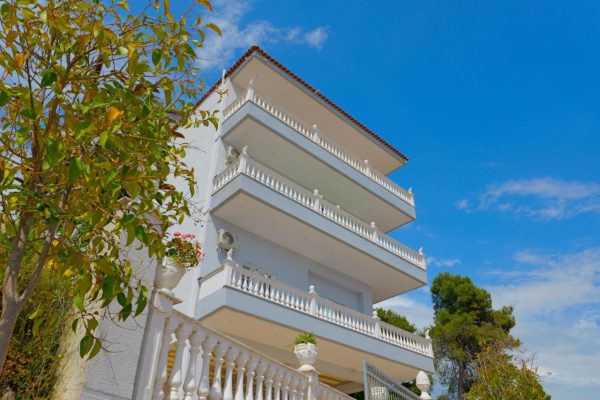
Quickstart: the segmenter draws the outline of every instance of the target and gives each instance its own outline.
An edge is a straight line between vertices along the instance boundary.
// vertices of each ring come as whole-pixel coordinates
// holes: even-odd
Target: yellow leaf
[[[130,58],[134,55],[136,51],[139,46],[137,44],[133,43],[128,43],[130,44],[127,44],[128,53],[127,53]]]
[[[107,112],[106,117],[107,122],[110,124],[116,119],[120,117],[124,114],[124,111],[120,110],[116,107],[114,106],[110,106]]]
[[[19,53],[14,56],[14,60],[17,66],[20,70],[25,60],[25,54],[21,53]]]
[[[64,277],[68,278],[74,275],[75,271],[69,268],[70,269],[65,270],[63,274]]]
[[[12,45],[18,35],[18,31],[11,31],[6,35],[6,39],[5,39],[7,47]]]

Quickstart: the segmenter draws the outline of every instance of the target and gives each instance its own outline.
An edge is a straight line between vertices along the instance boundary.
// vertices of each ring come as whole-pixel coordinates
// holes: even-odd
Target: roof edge
[[[315,88],[287,68],[257,45],[253,45],[224,73],[223,79],[230,78],[243,63],[252,55],[256,52],[266,60],[306,89],[312,94],[339,113],[353,125],[373,138],[395,155],[404,163],[408,162],[408,157],[391,145],[386,141],[367,127],[361,123],[327,97],[322,94]],[[199,107],[210,95],[213,92],[218,88],[222,81],[219,78],[196,103],[195,108]]]

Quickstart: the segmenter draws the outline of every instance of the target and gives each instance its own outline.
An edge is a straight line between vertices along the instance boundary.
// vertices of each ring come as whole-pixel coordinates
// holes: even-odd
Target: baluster
[[[226,366],[225,387],[223,395],[223,400],[234,400],[233,389],[233,371],[235,364],[237,358],[239,354],[239,350],[235,347],[231,347],[226,356],[227,360]]]
[[[164,384],[167,378],[167,359],[172,336],[179,323],[178,319],[174,317],[170,317],[167,321],[163,334],[160,353],[156,371],[159,372],[155,381],[153,389],[153,394],[152,398],[156,398],[162,400],[164,396]]]
[[[244,400],[244,389],[243,384],[244,378],[245,366],[249,359],[249,353],[244,352],[239,355],[237,362],[237,380],[234,399],[237,400]],[[252,388],[249,389],[252,390]]]
[[[254,384],[255,370],[260,360],[254,356],[253,356],[247,365],[246,372],[246,393],[245,400],[254,400],[254,396],[253,392],[254,388]]]
[[[213,372],[213,380],[209,397],[210,400],[222,400],[222,382],[221,380],[222,366],[224,359],[224,354],[228,351],[228,346],[226,342],[220,343],[215,352],[215,364]]]
[[[278,368],[278,369],[275,375],[275,399],[273,400],[281,400],[281,397],[282,387],[284,383],[283,380],[285,373],[285,372],[282,368]]]
[[[289,389],[290,379],[292,378],[291,374],[287,373],[284,372],[284,375],[282,381],[282,400],[289,400]]]
[[[277,372],[277,366],[273,365],[272,365],[267,368],[265,375],[265,399],[263,400],[273,400],[273,393],[272,395],[274,381],[274,377]],[[265,362],[264,359],[263,362]],[[256,399],[259,400],[261,399]]]
[[[197,374],[198,356],[200,349],[201,344],[206,335],[203,332],[196,330],[193,334],[189,340],[190,343],[189,360],[184,386],[184,393],[185,395],[184,400],[192,400],[194,394],[197,388],[198,381],[196,380]]]
[[[207,400],[210,393],[210,384],[209,379],[210,365],[210,361],[213,351],[217,344],[217,339],[208,335],[202,343],[202,368],[200,380],[198,387],[198,400]]]
[[[263,389],[264,381],[267,377],[265,375],[268,365],[267,361],[262,359],[256,369],[256,400],[264,400]]]
[[[190,325],[183,323],[175,330],[176,340],[176,353],[170,377],[168,381],[169,393],[169,400],[179,400],[179,389],[183,382],[183,373],[182,369],[183,365],[183,355],[187,339],[193,330]]]

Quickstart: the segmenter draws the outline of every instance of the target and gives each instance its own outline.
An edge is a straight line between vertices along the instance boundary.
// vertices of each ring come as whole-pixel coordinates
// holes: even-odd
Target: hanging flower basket
[[[195,236],[192,234],[182,234],[178,232],[167,242],[166,247],[165,256],[156,276],[155,286],[160,289],[164,288],[171,290],[177,286],[186,271],[197,266],[200,262],[203,256],[199,243],[195,241]]]

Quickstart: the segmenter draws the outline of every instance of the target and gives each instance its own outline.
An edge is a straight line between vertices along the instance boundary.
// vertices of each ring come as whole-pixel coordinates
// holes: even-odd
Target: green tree
[[[550,400],[550,396],[546,394],[539,380],[540,378],[537,369],[533,364],[533,357],[527,357],[516,353],[517,348],[511,340],[500,339],[496,340],[483,341],[483,350],[475,357],[474,364],[477,377],[467,395],[467,400],[477,400],[481,399],[492,400]]]
[[[387,310],[382,308],[376,308],[377,315],[381,321],[402,329],[412,333],[416,333],[416,326],[410,323],[406,317],[391,310]]]
[[[515,324],[515,320],[512,314],[512,307],[504,307],[498,310],[493,310],[491,296],[487,291],[474,285],[470,278],[446,273],[442,273],[435,278],[431,286],[432,300],[434,308],[434,325],[431,330],[431,336],[433,340],[437,376],[440,382],[448,386],[448,393],[451,398],[462,400],[474,381],[476,374],[474,359],[482,350],[482,340],[488,340],[498,338],[509,340],[517,345],[518,341],[509,335],[509,331]]]
[[[128,1],[95,0],[0,0],[0,185],[1,231],[4,239],[10,243],[10,253],[3,265],[2,308],[0,318],[0,372],[3,367],[17,318],[36,289],[42,272],[47,270],[68,284],[69,294],[78,313],[75,322],[86,329],[80,343],[80,355],[91,357],[101,349],[101,341],[94,335],[99,315],[97,307],[105,307],[115,299],[121,307],[118,317],[122,320],[142,312],[147,305],[146,288],[134,275],[132,265],[123,252],[123,240],[128,246],[137,240],[150,256],[161,256],[164,251],[163,233],[169,225],[189,214],[188,200],[166,180],[172,177],[187,182],[190,192],[194,193],[193,169],[181,162],[186,147],[173,127],[217,124],[216,114],[194,109],[193,102],[204,88],[196,62],[196,51],[202,51],[207,28],[220,33],[215,24],[205,23],[202,16],[212,8],[207,0],[193,1],[175,17],[167,1],[135,2],[136,12],[129,11]],[[28,263],[34,266],[30,269],[22,267]]]

